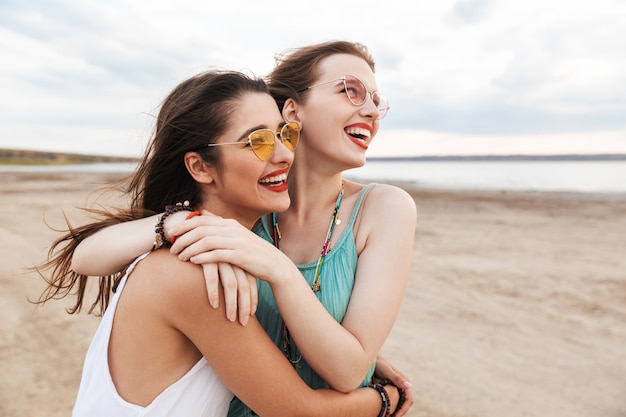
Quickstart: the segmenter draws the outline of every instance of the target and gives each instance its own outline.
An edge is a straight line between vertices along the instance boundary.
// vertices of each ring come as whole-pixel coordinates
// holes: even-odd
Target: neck
[[[317,217],[321,212],[326,212],[329,206],[334,206],[342,187],[342,179],[340,176],[332,181],[306,182],[295,181],[294,186],[295,189],[291,195],[292,199],[291,204],[287,211],[292,213],[296,218],[305,219],[311,216]]]
[[[341,172],[330,175],[325,175],[317,173],[311,169],[292,169],[289,178],[289,191],[291,199],[291,204],[287,211],[294,213],[297,217],[306,216],[307,213],[317,213],[322,209],[330,205],[334,205],[341,189],[343,180]]]

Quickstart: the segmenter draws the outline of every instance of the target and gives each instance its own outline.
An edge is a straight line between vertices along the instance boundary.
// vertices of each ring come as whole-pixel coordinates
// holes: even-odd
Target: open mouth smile
[[[368,145],[368,141],[371,136],[371,130],[361,127],[351,126],[344,129],[345,133],[349,136],[352,141],[363,148],[367,149]]]

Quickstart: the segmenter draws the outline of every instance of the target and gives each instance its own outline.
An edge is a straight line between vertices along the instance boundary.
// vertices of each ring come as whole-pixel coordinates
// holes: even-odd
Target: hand
[[[166,218],[163,225],[163,232],[165,237],[168,242],[172,242],[173,237],[178,236],[171,233],[171,229],[175,229],[175,226],[184,223],[187,217],[191,212],[184,210],[173,213]]]
[[[412,406],[414,402],[412,391],[411,389],[412,385],[408,377],[393,366],[386,358],[381,355],[378,355],[376,360],[375,377],[381,380],[389,380],[396,386],[402,389],[405,394],[405,400],[400,409],[395,411],[394,416],[399,417],[406,415],[406,414]]]
[[[227,317],[230,321],[235,321],[239,316],[239,322],[244,326],[248,323],[250,316],[255,314],[258,304],[258,294],[256,278],[240,268],[231,264],[223,263],[208,263],[202,265],[204,273],[208,297],[210,305],[215,308],[219,308],[219,285],[221,284],[224,295],[225,309]]]
[[[390,415],[394,417],[398,416],[397,412],[399,411],[397,407],[398,407],[400,399],[400,389],[388,380],[387,379],[383,385],[384,389],[388,396],[388,403]]]
[[[288,281],[293,276],[301,276],[298,270],[288,257],[277,249],[273,245],[232,219],[225,219],[207,212],[203,211],[202,215],[194,217],[181,223],[176,224],[170,229],[170,233],[178,236],[171,249],[183,261],[189,260],[195,264],[218,263],[224,262],[235,265],[253,275],[268,282],[273,285]]]
[[[248,323],[250,316],[255,314],[258,303],[258,294],[256,278],[237,266],[226,263],[218,263],[219,281],[222,285],[224,294],[226,314],[229,320],[235,321],[238,316],[241,324],[245,326]],[[212,293],[216,294],[217,306],[219,305],[217,282],[211,283],[207,281],[205,276],[209,301],[212,297]]]
[[[205,278],[208,299],[211,306],[215,308],[219,308],[219,284],[221,284],[224,295],[226,316],[231,321],[235,321],[239,316],[239,321],[242,325],[246,325],[251,315],[255,314],[258,303],[258,294],[256,278],[239,267],[225,263],[203,263],[202,266]],[[164,231],[167,238],[171,241],[171,236],[179,236],[178,233],[187,235],[178,246],[171,251],[175,253],[183,244],[192,245],[197,242],[186,232],[194,229],[186,220],[187,212],[179,212],[171,215],[164,224]],[[204,214],[212,215],[205,210]],[[182,248],[187,251],[187,246]],[[187,253],[193,253],[190,249]],[[195,229],[200,229],[197,225]]]

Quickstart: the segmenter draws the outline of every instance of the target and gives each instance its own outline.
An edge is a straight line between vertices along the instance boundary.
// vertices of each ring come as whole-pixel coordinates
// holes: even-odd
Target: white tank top
[[[197,417],[222,417],[227,415],[228,408],[233,395],[219,379],[203,356],[186,374],[159,394],[149,405],[145,407],[130,403],[121,398],[114,385],[109,371],[108,356],[108,347],[116,306],[127,279],[137,263],[147,255],[146,253],[135,260],[121,281],[103,317],[86,354],[80,386],[72,416],[77,417],[161,417],[174,416]]]

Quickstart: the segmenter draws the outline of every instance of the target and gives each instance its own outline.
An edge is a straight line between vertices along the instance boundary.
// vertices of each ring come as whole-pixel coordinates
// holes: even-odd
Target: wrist
[[[273,259],[272,263],[273,267],[271,270],[271,274],[260,278],[265,281],[275,290],[285,289],[286,290],[293,290],[292,285],[295,283],[299,283],[303,280],[296,280],[292,277],[302,277],[300,272],[292,261],[285,255],[279,251],[280,257]]]
[[[182,223],[196,213],[199,214],[199,212],[179,211],[172,214],[165,219],[163,223],[163,231],[165,239],[169,242],[173,244],[177,236],[170,231],[176,226]]]
[[[171,244],[170,240],[168,240],[165,234],[164,225],[165,220],[169,217],[175,213],[182,211],[186,211],[190,212],[193,211],[188,200],[183,203],[177,203],[173,205],[167,205],[165,208],[164,213],[160,216],[159,220],[155,226],[155,233],[153,245],[151,250],[155,250],[164,247],[170,246]]]
[[[405,390],[397,386],[389,379],[381,379],[383,380],[378,380],[378,384],[372,384],[375,385],[380,385],[384,389],[386,394],[388,398],[388,412],[387,416],[394,417],[397,411],[402,407],[406,400],[406,394]]]
[[[390,397],[387,391],[383,385],[377,383],[373,383],[368,385],[368,387],[376,390],[379,394],[382,402],[380,410],[378,417],[390,417],[392,414]],[[395,412],[395,408],[393,411]]]

